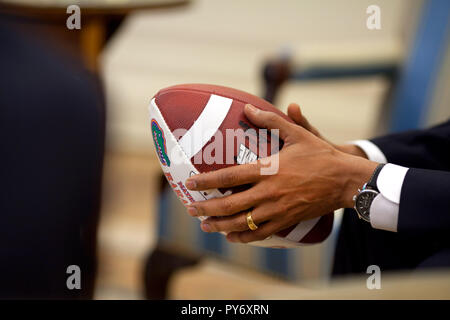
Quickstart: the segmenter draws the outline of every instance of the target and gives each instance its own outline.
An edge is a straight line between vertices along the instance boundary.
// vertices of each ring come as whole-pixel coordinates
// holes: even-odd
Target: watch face
[[[370,221],[370,207],[374,198],[378,195],[378,192],[368,189],[370,190],[365,190],[360,193],[356,198],[355,204],[355,208],[362,218],[367,221]]]

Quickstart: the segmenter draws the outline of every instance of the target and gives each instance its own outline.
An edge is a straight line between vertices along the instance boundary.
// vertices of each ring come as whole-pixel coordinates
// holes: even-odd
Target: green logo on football
[[[160,162],[165,166],[171,167],[170,166],[170,160],[167,154],[166,143],[164,136],[164,134],[162,130],[155,119],[152,119],[151,124],[152,134],[154,143]]]

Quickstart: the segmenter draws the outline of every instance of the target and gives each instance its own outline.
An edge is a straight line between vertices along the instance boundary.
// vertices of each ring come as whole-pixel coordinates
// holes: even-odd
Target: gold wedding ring
[[[249,211],[246,216],[247,226],[248,224],[249,229],[253,231],[257,229],[258,227],[254,222],[251,215],[252,215],[252,211]]]

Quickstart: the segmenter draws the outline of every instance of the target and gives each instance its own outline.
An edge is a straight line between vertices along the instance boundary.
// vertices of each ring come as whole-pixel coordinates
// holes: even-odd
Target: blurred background
[[[382,291],[374,292],[365,289],[365,279],[329,282],[339,218],[335,224],[333,233],[323,244],[288,250],[274,250],[227,243],[220,236],[202,234],[197,221],[189,217],[170,190],[164,187],[159,164],[151,140],[147,110],[151,97],[161,88],[180,83],[207,83],[233,87],[264,97],[285,112],[289,102],[298,102],[310,122],[335,143],[367,138],[388,132],[432,125],[450,117],[450,62],[447,15],[442,16],[436,8],[448,9],[445,1],[405,0],[242,1],[198,0],[111,0],[105,1],[9,0],[2,3],[2,19],[25,37],[62,56],[59,69],[62,78],[65,70],[84,84],[98,85],[98,90],[77,95],[90,94],[98,97],[97,125],[92,125],[98,136],[88,135],[87,141],[99,141],[92,147],[105,152],[85,161],[98,163],[94,178],[102,180],[97,207],[94,201],[89,210],[100,212],[93,224],[96,243],[97,268],[87,269],[96,276],[92,296],[97,299],[135,299],[154,298],[187,299],[244,299],[351,298],[358,297],[369,298],[450,297],[449,274],[427,274],[414,282],[406,275],[393,275]],[[81,7],[81,29],[67,30],[67,7],[75,3]],[[372,30],[366,26],[369,5],[377,5],[381,11],[381,28]],[[430,68],[417,69],[424,61],[433,61]],[[81,115],[77,112],[78,126],[86,125]],[[425,291],[411,290],[420,282]],[[410,77],[417,77],[424,82],[412,82]],[[58,87],[45,93],[52,96]],[[49,81],[60,82],[56,76]]]

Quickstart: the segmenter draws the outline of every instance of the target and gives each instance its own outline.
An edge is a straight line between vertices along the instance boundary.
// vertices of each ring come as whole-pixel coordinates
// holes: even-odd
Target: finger
[[[291,103],[288,107],[288,116],[296,123],[309,131],[315,130],[314,129],[314,128],[303,114],[299,105],[295,103]]]
[[[295,103],[290,103],[292,104],[289,104],[287,112],[288,116],[297,124],[305,128],[306,129],[309,124],[305,117],[304,118],[299,105]]]
[[[189,190],[206,190],[216,188],[225,188],[247,184],[257,182],[260,178],[260,162],[254,162],[252,163],[244,164],[213,171],[207,173],[203,173],[192,176],[186,180],[185,185]]]
[[[303,114],[299,105],[295,103],[291,103],[288,107],[288,115],[294,122],[310,132],[319,137],[322,138],[322,137],[317,129],[311,125],[307,119]]]
[[[262,193],[258,191],[256,186],[247,190],[220,198],[216,198],[192,203],[193,204],[188,205],[188,213],[193,216],[228,216],[254,207],[258,202],[262,200]]]
[[[245,231],[250,229],[247,223],[247,218],[248,210],[231,216],[223,217],[211,217],[205,220],[201,223],[201,227],[203,231],[208,232],[228,232]],[[264,207],[258,207],[253,209],[251,215],[253,222],[258,226],[264,222],[268,221],[269,217]]]
[[[227,232],[244,231],[249,229],[246,223],[246,212],[241,213],[226,217],[211,217],[201,222],[201,229],[205,232]]]
[[[205,232],[228,232],[245,231],[249,228],[246,222],[246,218],[247,212],[243,212],[241,213],[226,217],[211,217],[201,222],[201,229]]]
[[[283,229],[283,225],[280,221],[272,220],[263,224],[253,231],[249,230],[241,232],[233,232],[229,233],[226,237],[228,241],[233,242],[237,242],[246,243],[255,241],[259,241],[263,240],[279,231]]]
[[[302,118],[301,110],[299,105],[295,103],[290,103],[288,106],[287,113],[290,118],[296,123],[300,125],[304,124],[302,122],[303,116]]]
[[[279,135],[282,140],[286,140],[289,134],[292,129],[293,124],[284,119],[280,116],[273,112],[264,111],[257,108],[249,104],[245,105],[245,114],[250,121],[258,127],[269,129],[279,129]]]

